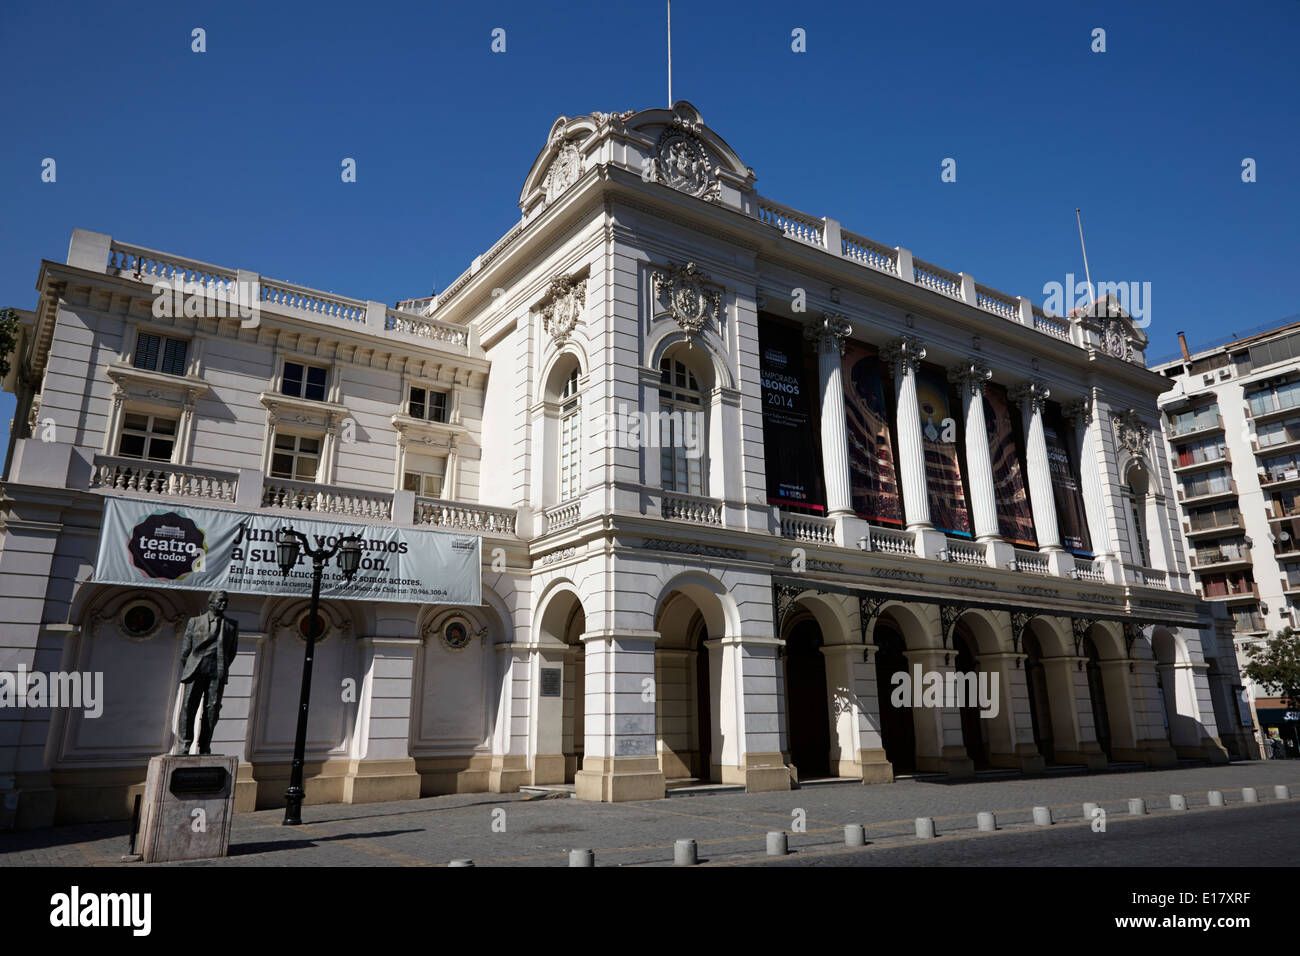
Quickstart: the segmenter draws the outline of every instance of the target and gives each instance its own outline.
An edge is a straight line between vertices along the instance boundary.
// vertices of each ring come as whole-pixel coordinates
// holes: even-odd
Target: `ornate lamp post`
[[[286,792],[286,811],[283,825],[301,825],[301,808],[305,794],[303,783],[303,768],[314,651],[318,625],[318,610],[322,576],[325,565],[335,554],[339,554],[339,566],[346,580],[350,581],[359,567],[361,552],[359,535],[351,534],[340,538],[334,547],[313,549],[307,536],[289,527],[280,529],[277,539],[277,560],[283,575],[287,576],[297,563],[302,550],[313,560],[313,580],[307,637],[290,785]]]

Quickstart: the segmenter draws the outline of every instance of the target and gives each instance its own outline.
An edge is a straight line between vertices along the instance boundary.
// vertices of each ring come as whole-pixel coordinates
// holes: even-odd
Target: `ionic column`
[[[1115,553],[1105,516],[1104,493],[1098,461],[1098,425],[1092,413],[1092,402],[1090,398],[1066,406],[1063,411],[1073,427],[1074,450],[1080,465],[1080,476],[1087,520],[1094,554],[1098,557],[1113,557]]]
[[[815,343],[818,356],[822,452],[828,514],[832,516],[852,514],[851,488],[849,470],[846,413],[843,391],[841,358],[844,351],[844,342],[851,332],[852,326],[843,315],[824,312],[821,321],[805,327],[804,338]]]
[[[905,518],[908,530],[932,529],[929,508],[925,464],[915,372],[926,354],[925,346],[918,338],[903,335],[882,349],[881,356],[894,380],[897,411],[897,422],[899,469],[904,502]]]
[[[1062,551],[1054,499],[1050,465],[1045,439],[1042,415],[1043,406],[1051,392],[1042,380],[1035,379],[1016,385],[1010,392],[1010,398],[1022,407],[1024,432],[1026,440],[1027,473],[1033,517],[1040,550],[1051,551]]]
[[[991,370],[975,358],[948,371],[948,381],[959,384],[963,402],[966,457],[971,498],[971,509],[977,539],[981,541],[1000,539],[1000,533],[988,433],[984,413],[984,385],[991,377]]]

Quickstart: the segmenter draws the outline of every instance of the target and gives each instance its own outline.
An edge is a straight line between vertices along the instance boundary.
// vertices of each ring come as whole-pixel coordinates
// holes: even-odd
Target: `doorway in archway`
[[[978,699],[971,699],[977,696],[969,693],[959,707],[963,741],[968,756],[972,761],[976,769],[982,769],[988,766],[988,750]],[[978,674],[978,661],[971,647],[971,641],[960,626],[953,635],[954,648],[956,651],[955,670],[962,674]]]
[[[830,776],[830,723],[825,661],[821,650],[823,643],[820,627],[814,619],[806,619],[795,624],[788,636],[784,650],[788,731],[791,761],[797,769],[801,780]]]
[[[1109,718],[1099,654],[1095,643],[1090,636],[1085,636],[1083,643],[1084,652],[1087,659],[1087,679],[1097,741],[1108,760],[1112,759],[1112,747]]]
[[[914,772],[916,768],[916,745],[910,694],[900,707],[892,706],[891,697],[894,687],[892,680],[894,673],[909,673],[909,665],[905,655],[905,643],[900,633],[887,621],[881,620],[876,623],[873,640],[877,647],[875,664],[882,745],[895,774]]]
[[[1041,647],[1037,637],[1027,629],[1023,640],[1026,657],[1025,668],[1033,736],[1038,752],[1047,763],[1055,763],[1054,740],[1048,696],[1046,673],[1042,660]]]
[[[710,685],[711,681],[707,630],[702,624],[698,629],[695,645],[695,729],[697,741],[694,772],[699,781],[708,782],[712,780],[712,747],[713,729],[710,699]]]

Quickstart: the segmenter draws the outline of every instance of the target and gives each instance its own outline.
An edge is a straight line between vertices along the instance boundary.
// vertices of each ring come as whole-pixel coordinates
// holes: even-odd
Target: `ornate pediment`
[[[707,325],[711,324],[718,330],[721,326],[721,292],[709,284],[710,277],[692,261],[682,265],[670,265],[666,271],[655,271],[651,276],[656,300],[690,338],[696,335]]]

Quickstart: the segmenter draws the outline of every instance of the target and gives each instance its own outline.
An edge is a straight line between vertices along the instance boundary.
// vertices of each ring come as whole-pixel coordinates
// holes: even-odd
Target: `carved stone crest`
[[[700,270],[693,261],[680,266],[671,265],[667,271],[660,271],[652,274],[655,298],[665,306],[667,311],[688,336],[696,335],[710,322],[721,325],[721,292],[708,286],[709,275]]]
[[[1101,336],[1101,344],[1103,352],[1125,361],[1131,361],[1132,357],[1129,340],[1123,320],[1113,317],[1107,317],[1102,321]]]
[[[545,200],[548,204],[552,202],[575,182],[581,174],[582,170],[581,156],[576,146],[571,142],[564,142],[560,147],[548,170],[544,182]]]
[[[1146,449],[1149,445],[1150,429],[1141,419],[1135,410],[1130,409],[1123,412],[1113,413],[1112,419],[1118,444],[1135,456],[1145,456]]]
[[[700,139],[689,127],[679,121],[665,128],[657,143],[653,166],[656,181],[677,190],[707,201],[718,202],[721,197],[721,185]]]
[[[587,279],[570,276],[561,276],[552,280],[547,293],[547,303],[541,310],[544,331],[557,343],[565,340],[575,327],[585,305],[585,298]]]

